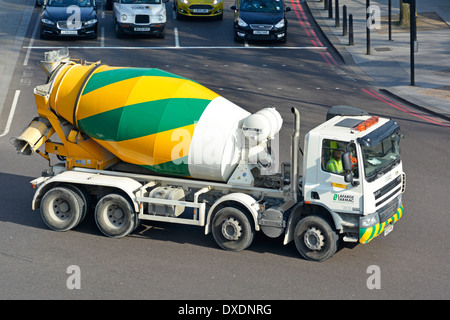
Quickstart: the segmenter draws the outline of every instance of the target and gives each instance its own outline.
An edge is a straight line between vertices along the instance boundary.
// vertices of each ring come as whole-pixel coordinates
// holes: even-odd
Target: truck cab
[[[345,116],[337,115],[309,132],[305,137],[305,158],[303,164],[303,174],[302,185],[305,204],[309,204],[317,207],[322,211],[327,213],[337,229],[344,233],[344,241],[367,243],[383,232],[387,233],[392,229],[394,223],[402,216],[402,194],[405,188],[405,177],[402,166],[399,143],[401,135],[397,121],[370,115]],[[337,171],[329,163],[342,161],[341,169]]]
[[[164,38],[165,34],[165,28],[167,19],[166,14],[166,3],[169,0],[115,0],[113,8],[114,21],[114,25],[117,37],[121,37],[126,34],[140,34],[155,35],[160,38]]]

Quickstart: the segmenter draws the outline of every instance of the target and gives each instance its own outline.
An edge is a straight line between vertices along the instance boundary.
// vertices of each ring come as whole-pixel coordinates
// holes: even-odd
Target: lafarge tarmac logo
[[[338,194],[334,194],[333,196],[333,200],[334,202],[347,203],[353,203],[354,201],[354,195]]]

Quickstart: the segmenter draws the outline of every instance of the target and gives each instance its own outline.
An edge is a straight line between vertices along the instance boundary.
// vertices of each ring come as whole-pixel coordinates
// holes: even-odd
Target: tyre
[[[305,259],[313,261],[323,261],[333,256],[337,249],[339,238],[337,234],[332,228],[328,221],[321,217],[317,216],[306,216],[300,220],[296,227],[294,237],[296,246],[299,252]]]
[[[121,195],[117,194],[109,194],[100,199],[95,209],[95,221],[100,231],[107,236],[113,238],[120,238],[125,236],[132,232],[137,224],[137,217],[131,204],[128,200]]]
[[[51,189],[43,196],[40,207],[41,216],[47,226],[56,231],[66,231],[72,229],[81,221],[86,205],[81,197],[77,193],[70,189],[65,187],[57,187]]]
[[[232,207],[226,207],[219,210],[214,216],[212,224],[212,230],[213,236],[217,244],[222,248],[228,251],[240,251],[245,249],[250,246],[253,240],[255,231],[252,223],[249,221],[248,216],[239,209]]]
[[[63,185],[64,187],[69,189],[76,193],[81,199],[83,204],[79,223],[81,223],[84,219],[89,211],[91,211],[92,207],[92,203],[91,196],[87,191],[82,185],[70,184],[71,185],[67,184],[68,185]]]
[[[118,23],[115,20],[114,25],[114,27],[116,35],[116,37],[120,39],[121,37],[122,39],[124,34],[120,27]]]

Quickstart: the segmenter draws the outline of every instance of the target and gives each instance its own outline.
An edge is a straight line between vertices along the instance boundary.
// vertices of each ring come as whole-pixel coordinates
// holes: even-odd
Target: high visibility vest
[[[327,164],[327,171],[335,173],[342,173],[343,171],[342,161],[339,159],[340,160],[336,160],[333,158],[329,160]]]

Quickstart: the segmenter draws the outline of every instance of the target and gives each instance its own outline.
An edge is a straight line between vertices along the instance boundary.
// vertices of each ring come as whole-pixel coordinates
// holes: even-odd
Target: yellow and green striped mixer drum
[[[73,64],[65,66],[65,70],[58,72],[54,82],[49,101],[50,106],[58,115],[74,125],[124,162],[141,166],[162,174],[181,176],[220,181],[227,181],[239,161],[242,146],[239,125],[250,113],[194,81],[157,69],[112,67],[100,64],[88,65]]]

